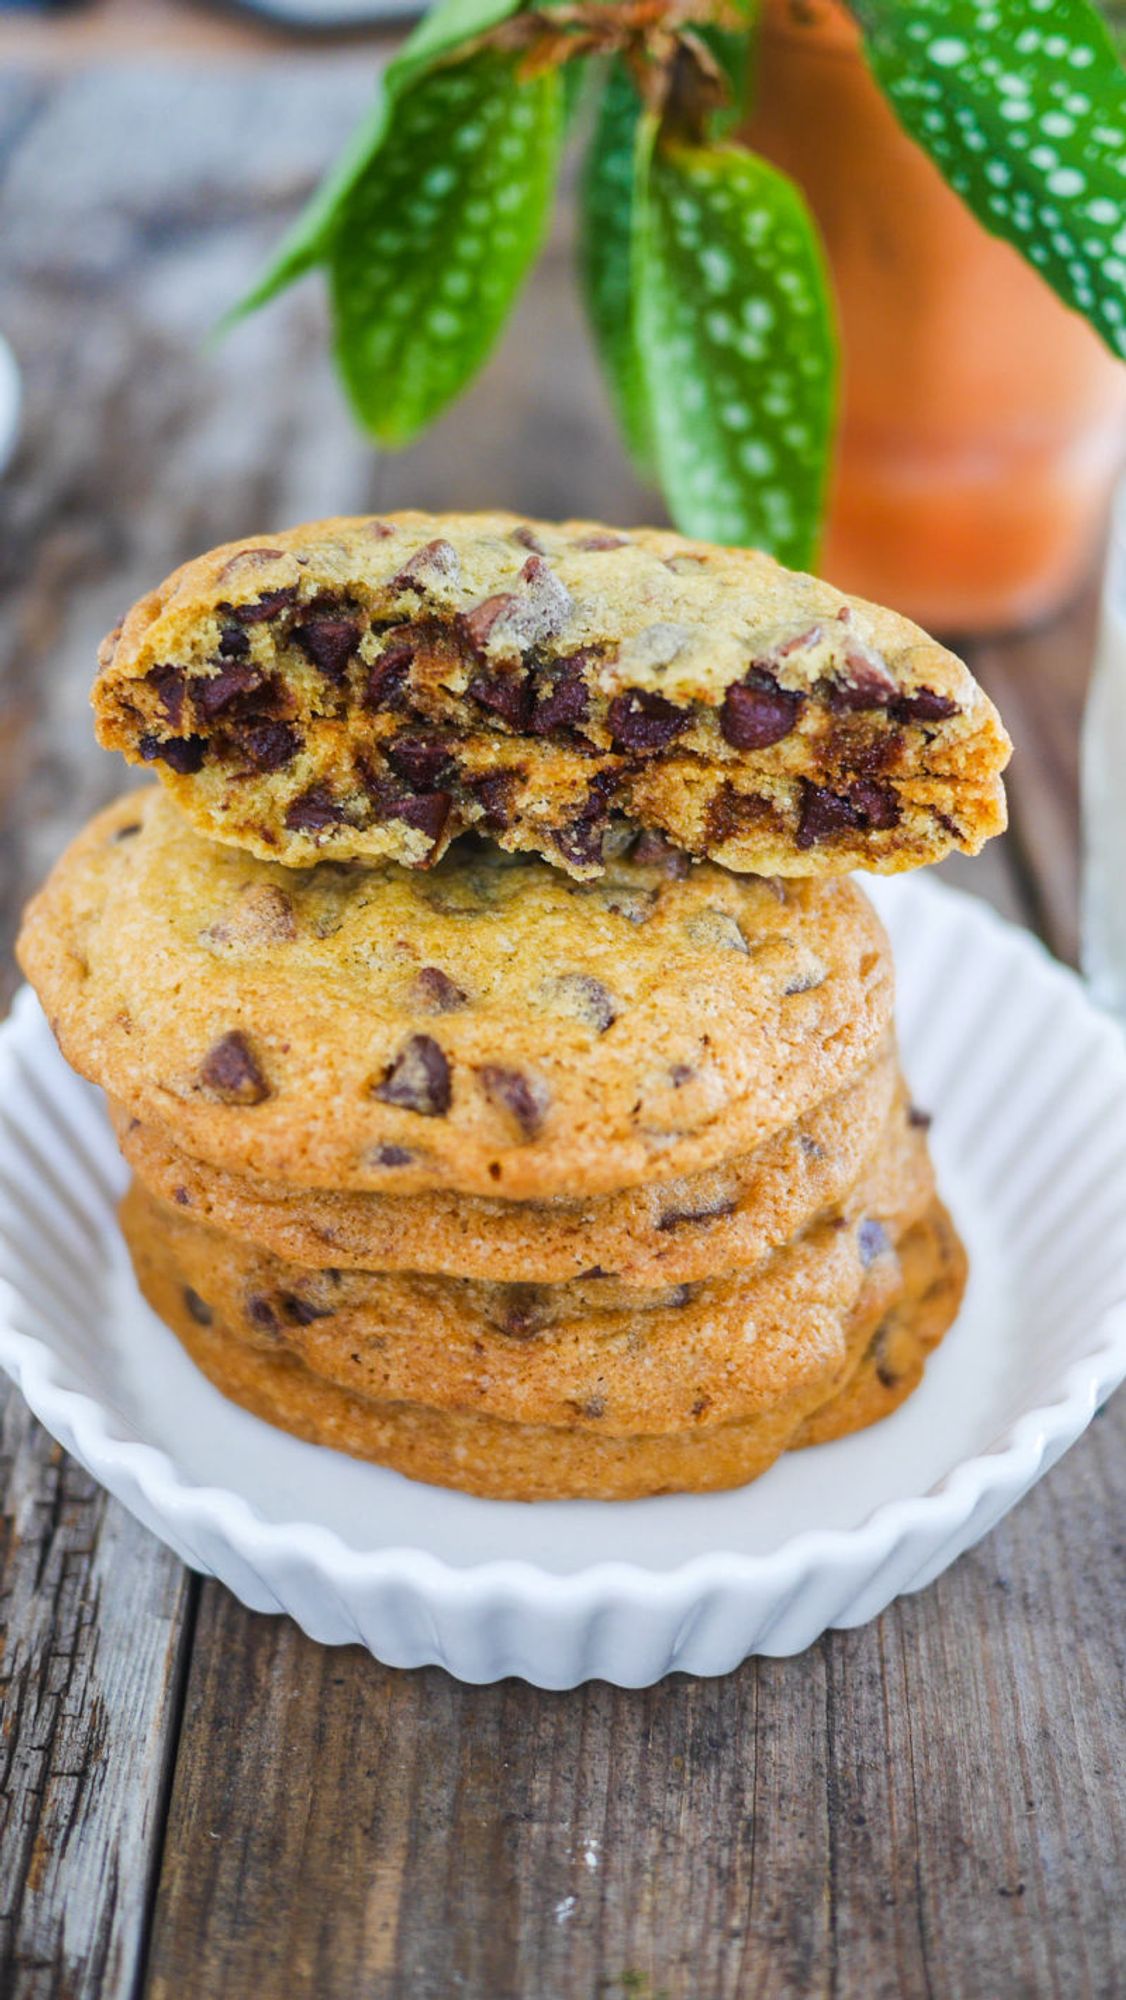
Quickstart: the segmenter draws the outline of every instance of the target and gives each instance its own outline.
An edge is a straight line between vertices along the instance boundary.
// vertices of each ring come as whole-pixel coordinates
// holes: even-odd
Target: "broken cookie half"
[[[510,849],[535,851],[576,877],[592,877],[636,838],[745,872],[785,875],[906,870],[958,849],[972,853],[1006,824],[1001,774],[1011,746],[994,708],[961,662],[907,620],[780,567],[763,554],[690,542],[670,532],[531,522],[515,516],[407,514],[317,522],[262,541],[227,545],[187,565],[136,606],[103,644],[93,698],[100,742],[157,771],[193,823],[213,837],[288,864],[385,857],[423,868],[437,860],[455,835],[472,828]]]

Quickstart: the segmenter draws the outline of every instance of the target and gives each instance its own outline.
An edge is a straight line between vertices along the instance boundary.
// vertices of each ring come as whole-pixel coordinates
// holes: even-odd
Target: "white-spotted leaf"
[[[550,207],[563,130],[562,91],[555,71],[521,84],[510,63],[486,54],[424,75],[397,100],[384,144],[347,197],[331,237],[328,260],[337,363],[354,407],[367,428],[384,443],[404,444],[442,411],[466,385],[487,356],[542,241]]]
[[[685,532],[724,543],[758,545],[799,568],[812,558],[826,481],[835,401],[836,345],[827,279],[818,237],[801,196],[788,178],[753,154],[730,147],[657,146],[638,177],[639,231],[635,272],[637,322],[660,479],[674,522]]]
[[[443,0],[426,13],[397,56],[383,69],[370,110],[350,138],[343,153],[287,233],[267,270],[248,294],[227,315],[224,324],[230,324],[263,305],[324,260],[327,244],[345,200],[387,137],[390,116],[397,98],[421,75],[464,42],[472,40],[517,12],[523,0]]]
[[[581,179],[578,250],[585,305],[618,419],[630,451],[643,471],[651,470],[651,444],[643,374],[636,343],[630,278],[632,249],[635,161],[641,104],[624,64],[615,60],[607,75]]]
[[[1126,77],[1105,24],[1088,0],[857,0],[870,65],[901,121],[987,228],[1013,243],[1070,306],[1082,313],[1118,355],[1126,356]]]

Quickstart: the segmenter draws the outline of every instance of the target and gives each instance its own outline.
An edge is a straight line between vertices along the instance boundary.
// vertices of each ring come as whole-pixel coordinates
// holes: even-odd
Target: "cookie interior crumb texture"
[[[973,853],[1005,824],[1002,772],[1010,746],[994,709],[961,662],[907,620],[780,567],[762,554],[690,542],[670,532],[533,522],[511,515],[401,515],[326,521],[218,549],[186,565],[137,605],[103,644],[93,698],[100,742],[154,768],[197,828],[260,856],[300,866],[328,856],[432,865],[459,832],[472,827],[509,850],[535,852],[576,878],[597,878],[639,832],[669,868],[706,856],[735,871],[785,875],[904,870],[958,849]]]

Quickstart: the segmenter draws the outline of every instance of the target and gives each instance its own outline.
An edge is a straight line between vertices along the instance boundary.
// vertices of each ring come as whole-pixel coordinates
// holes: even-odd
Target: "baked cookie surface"
[[[541,862],[463,843],[427,874],[386,865],[286,870],[195,834],[158,787],[122,799],[86,827],[27,910],[18,952],[68,1059],[138,1118],[169,1129],[195,1159],[300,1187],[409,1193],[438,1188],[524,1200],[605,1192],[697,1173],[756,1148],[841,1087],[875,1054],[890,1028],[893,980],[887,941],[872,907],[850,881],[743,878],[703,863],[684,875],[622,857],[598,881],[579,883]]]
[[[623,834],[640,830],[737,871],[798,875],[912,868],[957,848],[972,853],[1005,823],[1001,773],[1010,745],[993,707],[960,661],[907,620],[780,567],[763,554],[691,542],[668,531],[533,522],[509,514],[406,515],[316,522],[261,540],[228,544],[190,562],[137,605],[103,644],[93,697],[99,741],[153,767],[199,829],[265,857],[303,866],[325,856],[433,864],[456,833],[474,827],[510,849],[536,852],[575,877],[597,877]]]
[[[309,1268],[401,1270],[528,1284],[561,1284],[588,1272],[594,1263],[624,1286],[647,1287],[690,1282],[753,1266],[847,1194],[876,1150],[898,1096],[898,1117],[909,1116],[893,1045],[889,1042],[845,1087],[750,1153],[694,1175],[648,1183],[602,1196],[517,1202],[436,1191],[405,1195],[302,1189],[206,1165],[185,1154],[167,1129],[143,1123],[111,1104],[120,1147],[138,1179],[155,1195],[197,1220]]]
[[[479,1411],[510,1421],[591,1428],[609,1434],[679,1430],[697,1421],[730,1422],[803,1396],[808,1406],[823,1399],[846,1366],[851,1318],[862,1290],[870,1307],[890,1305],[903,1283],[894,1246],[934,1199],[934,1180],[924,1135],[897,1118],[846,1203],[748,1271],[646,1291],[594,1273],[560,1285],[509,1284],[404,1273],[308,1269],[268,1255],[194,1221],[135,1185],[121,1209],[126,1238],[148,1266],[165,1259],[198,1318],[212,1314],[235,1340],[296,1355],[315,1373],[375,1400],[408,1400],[433,1408]]]
[[[726,1423],[710,1422],[705,1409],[686,1428],[658,1433],[609,1432],[595,1420],[553,1425],[509,1421],[475,1410],[436,1409],[410,1400],[381,1400],[347,1389],[312,1370],[296,1353],[234,1338],[215,1313],[188,1299],[173,1259],[142,1229],[134,1230],[130,1248],[144,1295],[217,1389],[258,1416],[303,1438],[382,1463],[411,1477],[488,1497],[508,1499],[626,1498],[678,1491],[709,1491],[739,1485],[759,1475],[791,1444],[811,1441],[818,1396],[834,1413],[827,1435],[838,1436],[874,1420],[864,1394],[864,1369],[884,1330],[893,1327],[900,1343],[909,1339],[918,1288],[927,1294],[950,1261],[938,1240],[951,1226],[937,1200],[892,1254],[877,1257],[845,1318],[838,1318],[829,1341],[790,1377],[790,1393],[762,1400],[754,1413]],[[945,1329],[933,1302],[926,1307],[928,1347]],[[948,1325],[958,1309],[958,1286],[945,1285],[942,1308]],[[861,1393],[850,1403],[849,1382],[856,1376]]]

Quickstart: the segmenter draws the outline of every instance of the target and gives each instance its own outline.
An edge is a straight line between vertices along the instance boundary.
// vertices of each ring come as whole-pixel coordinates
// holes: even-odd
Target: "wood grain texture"
[[[798,1660],[753,1662],[719,1682],[675,1678],[654,1690],[462,1688],[438,1670],[396,1674],[354,1649],[321,1650],[285,1621],[253,1616],[212,1583],[198,1587],[55,1450],[9,1396],[0,1579],[0,1994],[174,2000],[448,2000],[744,2000],[744,1996],[962,2000],[1106,2000],[1126,1990],[1124,1712],[1126,1398],[1117,1403],[1010,1519],[933,1587],[859,1632],[831,1635]],[[275,64],[259,72],[102,72],[48,80],[0,77],[0,272],[5,326],[26,368],[26,432],[0,492],[0,1003],[14,978],[6,953],[20,900],[82,820],[122,784],[121,768],[94,748],[86,703],[96,641],[132,596],[200,546],[319,513],[382,505],[509,505],[638,521],[654,511],[618,452],[574,306],[565,215],[503,352],[459,410],[409,455],[380,461],[354,433],[331,380],[315,284],[205,353],[203,336],[261,258],[370,91],[355,60]],[[1064,952],[1074,944],[1075,732],[1088,649],[1089,607],[1042,635],[971,650],[1017,737],[1013,837],[946,871],[1014,915],[1032,913]]]

